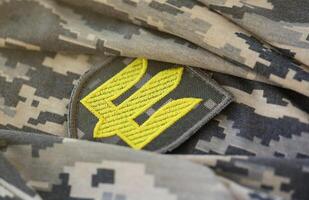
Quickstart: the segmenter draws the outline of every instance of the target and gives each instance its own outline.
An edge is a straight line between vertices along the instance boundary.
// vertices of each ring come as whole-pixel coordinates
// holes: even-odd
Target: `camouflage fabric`
[[[212,77],[235,97],[235,101],[205,126],[200,129],[197,134],[190,138],[190,140],[176,150],[177,153],[212,154],[261,156],[297,158],[308,158],[309,154],[309,116],[308,118],[309,98],[300,94],[284,89],[265,84],[233,77],[221,74],[214,73]]]
[[[0,139],[6,141],[6,145],[2,145],[0,159],[5,158],[16,168],[24,179],[22,183],[16,179],[11,180],[1,176],[0,192],[8,187],[8,193],[0,193],[4,199],[10,199],[14,195],[21,199],[30,199],[31,196],[39,195],[44,199],[100,199],[107,200],[112,199],[121,200],[160,199],[173,200],[177,199],[184,200],[194,200],[205,199],[206,196],[212,199],[235,199],[230,190],[221,180],[217,178],[213,172],[207,168],[180,159],[143,152],[134,152],[125,148],[98,143],[59,138],[42,135],[38,135],[8,131],[1,131],[1,135]],[[256,199],[255,196],[268,196],[262,193],[260,194],[244,187],[238,186],[240,191],[239,195],[247,199]],[[33,187],[37,194],[31,192]]]
[[[0,97],[0,109],[1,117],[0,128],[5,129],[15,129],[27,131],[42,132],[64,136],[66,129],[66,107],[69,102],[71,92],[75,83],[81,74],[88,70],[92,62],[97,62],[92,60],[86,55],[55,53],[45,53],[16,50],[16,51],[2,49],[0,53],[1,66],[0,79],[0,86],[1,90]]]
[[[303,65],[290,60],[278,53],[268,45],[260,41],[247,31],[235,25],[219,15],[211,11],[206,7],[196,1],[192,1],[182,0],[178,1],[172,0],[139,0],[135,1],[109,0],[102,1],[90,0],[60,0],[78,6],[88,7],[102,14],[108,15],[132,22],[139,25],[144,25],[147,27],[153,27],[158,30],[181,37],[214,53],[246,69],[251,69],[255,72],[270,79],[272,81],[284,87],[300,91],[308,96],[309,86],[307,71]]]
[[[131,200],[146,199],[178,200],[219,199],[270,200],[274,199],[295,200],[305,200],[309,198],[308,184],[309,164],[309,87],[308,32],[309,28],[308,1],[252,0],[18,0],[0,0],[0,199],[75,199]],[[91,80],[93,89],[99,86],[99,79],[104,81],[126,66],[121,61],[131,61],[137,58],[147,58],[153,67],[148,73],[161,71],[163,62],[169,70],[176,66],[183,66],[185,72],[194,67],[203,68],[208,84],[201,83],[194,74],[188,75],[188,80],[182,88],[181,93],[190,94],[196,90],[212,98],[216,96],[209,87],[215,84],[217,89],[233,96],[233,102],[223,110],[212,115],[203,126],[196,128],[178,146],[166,155],[143,151],[132,150],[122,143],[112,139],[108,142],[116,145],[104,144],[93,138],[90,131],[95,124],[93,116],[76,112],[77,124],[69,111],[74,101],[81,105],[74,93],[81,84],[81,80],[92,72],[101,78]],[[190,122],[180,122],[178,127],[193,126]],[[179,140],[183,128],[179,131],[171,131]],[[104,67],[112,60],[121,60],[110,65],[110,71]],[[173,143],[174,138],[161,140],[169,145]],[[126,94],[118,99],[118,103],[131,96]],[[72,134],[72,127],[77,127],[77,135]],[[141,82],[151,79],[147,76]],[[157,105],[164,106],[164,100]],[[85,94],[90,92],[89,87]]]
[[[256,157],[234,156],[186,156],[185,158],[199,164],[212,168],[217,174],[242,184],[255,190],[263,191],[273,195],[282,197],[284,199],[308,199],[309,195],[307,188],[309,171],[308,170],[309,163],[307,159],[285,159],[265,157]]]
[[[32,188],[29,188],[21,177],[18,171],[4,158],[2,154],[0,156],[0,167],[2,174],[1,172],[0,183],[0,198],[3,199],[41,199]]]
[[[308,30],[308,17],[309,2],[305,0],[294,1],[292,0],[285,1],[271,0],[252,1],[248,0],[225,0],[221,1],[209,0],[198,0],[210,8],[224,15],[240,26],[264,39],[268,43],[280,49],[281,52],[286,55],[294,58],[308,66],[309,66],[309,60],[308,56],[309,52],[309,47],[308,43],[309,39]]]
[[[232,63],[181,38],[160,32],[147,29],[112,18],[97,14],[90,10],[60,4],[54,1],[43,0],[33,1],[24,0],[22,1],[16,0],[8,1],[0,0],[0,22],[1,26],[0,35],[0,47],[19,49],[25,49],[37,51],[43,50],[45,51],[95,54],[119,55],[131,57],[143,57],[155,60],[194,66],[213,70],[247,78],[267,82],[267,79],[258,75],[253,71],[249,69],[243,69]],[[25,31],[16,31],[17,29]]]

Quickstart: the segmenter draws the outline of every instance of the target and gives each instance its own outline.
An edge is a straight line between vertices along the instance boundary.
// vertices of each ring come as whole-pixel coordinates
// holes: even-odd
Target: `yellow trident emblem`
[[[137,124],[134,119],[146,111],[153,105],[167,95],[177,87],[181,80],[183,69],[182,67],[168,69],[160,72],[153,77],[133,94],[119,105],[114,105],[112,101],[120,96],[136,84],[144,75],[147,69],[148,64],[146,59],[138,58],[113,77],[101,85],[81,100],[81,102],[90,112],[96,116],[99,120],[94,129],[93,134],[93,138],[102,138],[117,135],[130,146],[135,149],[141,149],[159,135],[194,108],[198,104],[203,100],[196,98],[184,98],[171,101],[164,105],[151,115],[148,120],[141,125]]]

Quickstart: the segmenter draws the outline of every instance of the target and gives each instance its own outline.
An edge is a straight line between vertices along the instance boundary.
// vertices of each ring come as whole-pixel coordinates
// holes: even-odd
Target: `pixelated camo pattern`
[[[198,0],[210,8],[224,15],[240,26],[259,36],[272,45],[280,49],[283,54],[294,58],[308,66],[309,64],[309,27],[308,29],[309,21],[308,22],[309,15],[309,2],[305,0],[294,1],[292,0],[281,1],[275,0],[261,0],[257,1],[247,0],[222,0],[218,1],[214,0]]]
[[[273,195],[269,195],[224,179],[217,176],[208,168],[180,159],[143,152],[135,152],[125,148],[98,143],[41,135],[8,131],[1,131],[0,139],[6,143],[1,145],[0,157],[1,161],[5,158],[8,162],[1,162],[0,169],[9,173],[9,177],[1,174],[0,185],[0,199],[14,199],[14,195],[19,199],[65,199],[127,200],[155,200],[159,199],[168,200],[201,200],[205,198],[231,200],[240,198],[245,199],[281,199]],[[14,171],[12,167],[18,170],[19,174]]]
[[[309,116],[308,118],[309,99],[301,94],[284,89],[253,81],[250,81],[221,74],[215,73],[212,77],[227,90],[231,92],[235,97],[235,101],[205,126],[200,129],[197,134],[192,137],[175,152],[176,153],[212,154],[260,156],[295,158],[309,158]]]
[[[153,28],[185,39],[213,53],[226,59],[242,68],[251,70],[258,74],[266,77],[275,83],[296,90],[308,95],[309,87],[309,80],[307,74],[308,70],[305,66],[285,57],[267,44],[259,40],[246,30],[234,24],[210,10],[204,5],[194,0],[125,0],[105,0],[101,1],[91,0],[59,0],[67,3],[91,8],[99,13],[117,17],[124,20],[133,22],[135,24]]]
[[[235,199],[269,200],[276,199],[309,200],[308,182],[309,166],[309,77],[308,73],[309,59],[309,6],[306,0],[135,0],[0,0],[0,130],[0,195],[0,199],[60,199],[81,200],[90,199],[119,200],[160,199],[164,200]],[[121,147],[64,138],[67,134],[67,112],[72,90],[80,76],[91,68],[103,65],[109,56],[142,57],[159,61],[204,68],[225,89],[234,95],[234,102],[172,153],[192,154],[188,156],[162,155],[132,151]],[[61,137],[46,136],[46,134],[56,135]]]
[[[97,61],[92,61],[89,56],[81,54],[45,53],[15,50],[15,51],[2,49],[0,52],[0,61],[1,65],[0,70],[0,115],[1,119],[0,124],[0,128],[38,132],[43,132],[63,136],[66,131],[66,114],[71,92],[75,83],[81,74],[88,70],[91,64],[93,64]]]

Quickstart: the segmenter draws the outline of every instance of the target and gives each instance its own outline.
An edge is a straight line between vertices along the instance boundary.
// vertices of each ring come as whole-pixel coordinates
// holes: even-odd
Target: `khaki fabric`
[[[308,1],[253,0],[0,0],[0,199],[9,200],[13,199],[122,200],[197,200],[201,199],[262,200],[282,199],[287,200],[309,200],[308,184],[309,176],[309,51],[309,31]],[[147,58],[154,68],[180,66],[187,70],[194,68],[204,74],[208,81],[205,85],[197,83],[193,75],[185,82],[187,90],[209,93],[211,101],[204,105],[213,109],[215,96],[206,88],[214,85],[226,94],[233,96],[233,102],[207,119],[207,123],[202,126],[194,126],[194,133],[185,138],[165,155],[142,150],[138,151],[130,149],[114,138],[96,141],[90,131],[85,134],[96,122],[89,113],[73,115],[87,128],[83,131],[72,119],[69,111],[74,101],[80,106],[79,99],[72,95],[78,86],[85,86],[87,92],[107,80],[93,79],[90,86],[80,83],[84,76],[96,70],[109,78],[135,58]],[[111,72],[104,71],[104,67],[110,59],[124,61],[122,65],[115,64],[110,65]],[[151,77],[148,73],[134,89],[147,82]],[[76,127],[76,138],[70,138],[70,127]],[[134,91],[121,97],[126,100]],[[185,94],[189,91],[183,90],[176,94]],[[153,109],[147,116],[153,115]],[[180,134],[174,130],[174,135]]]

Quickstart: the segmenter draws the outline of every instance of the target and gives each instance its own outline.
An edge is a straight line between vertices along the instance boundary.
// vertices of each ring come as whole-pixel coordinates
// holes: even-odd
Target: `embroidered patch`
[[[163,106],[157,111],[151,115],[149,119],[140,126],[133,120],[168,94],[177,87],[181,80],[183,71],[183,67],[172,68],[159,72],[132,95],[119,105],[115,106],[112,101],[116,99],[136,84],[142,77],[147,69],[147,60],[140,58],[134,61],[117,74],[81,100],[81,103],[99,119],[94,129],[93,138],[102,138],[117,135],[121,138],[134,149],[141,149],[159,135],[166,129],[171,126],[179,119],[185,115],[203,100],[199,98],[184,98],[172,101]]]
[[[130,147],[136,149],[143,149],[162,152],[173,149],[194,133],[213,116],[228,104],[231,100],[230,95],[212,81],[203,73],[188,67],[182,67],[172,64],[153,61],[148,61],[142,58],[135,59],[115,58],[105,65],[99,68],[94,69],[83,76],[73,92],[70,108],[69,119],[69,130],[72,137],[116,144]]]

